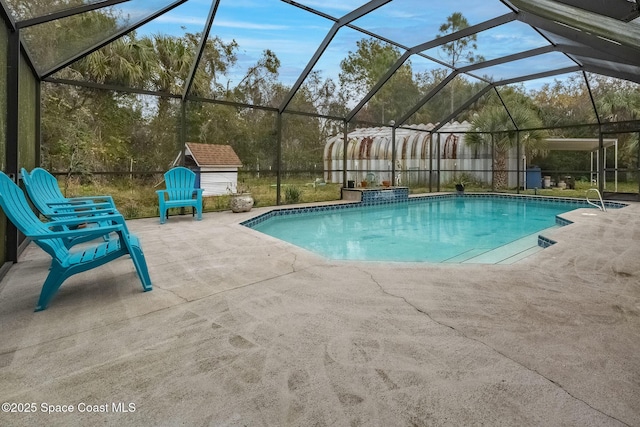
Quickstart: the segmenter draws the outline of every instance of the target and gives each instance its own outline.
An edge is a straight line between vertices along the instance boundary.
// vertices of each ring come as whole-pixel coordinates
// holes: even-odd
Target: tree
[[[101,35],[114,33],[121,28],[123,17],[118,15],[112,8],[103,8],[101,9],[87,12],[25,28],[20,33],[30,51],[32,58],[36,59],[36,66],[40,71],[44,71],[61,63],[95,44],[101,40]],[[26,19],[31,18],[86,3],[85,1],[77,0],[54,1],[48,0],[20,0],[16,2],[12,1],[12,8],[16,15]]]
[[[454,68],[460,59],[465,59],[469,64],[483,60],[482,56],[475,56],[474,52],[477,48],[476,42],[478,35],[474,34],[469,36],[460,38],[444,44],[441,47],[445,54],[451,67]],[[439,27],[439,32],[437,38],[454,33],[469,27],[467,19],[459,12],[455,12],[446,18],[448,20]]]
[[[546,84],[532,95],[535,104],[539,109],[545,126],[555,127],[554,137],[589,138],[597,137],[596,127],[567,127],[573,124],[598,123],[598,118],[603,124],[621,121],[637,120],[640,116],[640,92],[637,84],[626,81],[603,76],[592,75],[589,79],[592,94],[590,94],[582,74],[574,74],[568,79],[556,80],[551,84]],[[563,152],[554,152],[544,160],[543,165],[550,170],[561,170],[588,171],[590,167],[589,153]],[[638,139],[631,133],[620,133],[616,135],[620,148],[618,160],[620,167],[633,169],[637,163],[638,153]],[[598,117],[589,95],[593,95]]]
[[[117,170],[134,159],[137,170],[164,170],[174,158],[179,148],[177,142],[181,111],[179,102],[167,96],[149,97],[109,91],[47,85],[43,91],[43,153],[61,156],[54,162],[64,165],[68,163],[74,147],[87,146],[82,152],[86,159],[81,163],[94,170]],[[58,77],[126,87],[132,87],[174,95],[182,94],[200,41],[200,34],[188,33],[181,37],[158,35],[139,37],[133,32],[100,49],[57,73]],[[237,42],[224,43],[217,38],[208,40],[200,65],[195,74],[190,94],[211,98],[214,92],[221,92],[215,81],[216,71],[222,75],[236,63]],[[71,134],[68,138],[58,138],[71,123],[86,123],[87,130]],[[131,120],[124,117],[136,118],[137,126],[126,129]],[[47,113],[57,111],[55,120],[47,120]],[[73,164],[78,164],[79,157],[75,156]]]
[[[341,61],[340,66],[339,82],[342,90],[346,96],[347,101],[356,101],[362,98],[385,74],[401,56],[399,49],[389,44],[384,43],[379,40],[371,38],[357,41],[357,50],[348,54],[347,58]],[[410,62],[406,62],[399,68],[389,80],[369,102],[367,106],[359,116],[359,118],[384,123],[391,118],[395,119],[399,116],[417,101],[419,96],[418,88],[414,81]]]
[[[531,97],[539,109],[541,118],[545,126],[561,128],[571,124],[598,123],[595,114],[582,74],[574,74],[567,79],[561,80],[555,79],[552,84],[546,83],[538,90],[533,93]],[[590,129],[565,128],[557,130],[556,136],[575,137],[588,137]]]
[[[534,129],[542,126],[542,122],[526,96],[517,92],[505,93],[505,98],[509,98],[509,111],[496,102],[486,106],[472,119],[472,128],[476,133],[467,133],[465,141],[469,147],[480,146],[489,147],[493,145],[494,153],[494,185],[496,189],[506,188],[508,181],[508,171],[507,160],[509,150],[518,143],[518,133],[515,129],[513,122],[521,129]],[[519,141],[528,160],[542,153],[544,149],[543,142],[547,132],[539,130],[527,130],[519,132]]]
[[[273,97],[270,92],[276,80],[281,63],[273,51],[266,49],[261,57],[256,64],[248,68],[247,72],[234,91],[235,99],[241,102],[257,105],[268,105],[272,103]]]
[[[474,53],[477,48],[477,35],[474,34],[469,36],[460,38],[444,44],[440,47],[446,57],[448,64],[455,69],[459,61],[463,59],[470,63],[479,62],[485,59],[481,56],[476,56]],[[452,15],[448,16],[446,22],[439,27],[439,31],[438,38],[449,34],[455,33],[470,26],[467,20],[460,12],[454,12]],[[450,113],[454,111],[454,101],[455,99],[456,81],[449,82],[450,88]]]
[[[461,75],[458,75],[449,85],[450,89],[454,84],[456,88],[454,93],[447,93],[446,89],[442,90],[432,98],[421,108],[413,115],[411,123],[433,123],[440,122],[445,118],[449,116],[451,112],[451,96],[453,96],[456,105],[460,105],[478,93],[486,84],[482,82],[473,82],[466,79]],[[416,80],[420,93],[423,95],[428,93],[447,77],[447,70],[441,69],[433,69],[416,75]],[[482,97],[459,114],[455,119],[459,121],[469,120],[478,109],[481,108],[486,97]]]
[[[640,117],[640,92],[638,84],[622,80],[601,76],[594,78],[593,90],[596,101],[596,106],[601,120],[605,122],[612,122],[638,120]],[[617,135],[619,145],[621,149],[621,157],[619,160],[622,166],[631,169],[637,167],[639,144],[637,134],[635,133],[621,133]]]
[[[640,92],[638,84],[622,80],[601,76],[596,76],[594,80],[592,87],[599,115],[603,121],[611,122],[631,120],[637,120],[640,116]]]

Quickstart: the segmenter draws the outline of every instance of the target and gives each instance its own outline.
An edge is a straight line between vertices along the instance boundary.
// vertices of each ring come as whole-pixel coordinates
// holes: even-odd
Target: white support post
[[[603,162],[603,169],[604,167],[603,176],[603,189],[606,189],[607,181],[607,174],[606,176],[607,170],[607,158],[606,153],[607,147],[603,147],[603,157],[604,155]]]
[[[618,190],[618,140],[616,139],[614,144],[615,148],[615,174],[615,190],[613,191],[617,192]]]

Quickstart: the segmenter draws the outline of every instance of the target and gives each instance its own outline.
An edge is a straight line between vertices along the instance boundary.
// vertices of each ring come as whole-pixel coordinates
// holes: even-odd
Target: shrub
[[[285,189],[285,203],[290,204],[292,204],[299,203],[301,199],[302,195],[302,189],[301,191],[298,187],[292,186],[287,186]]]

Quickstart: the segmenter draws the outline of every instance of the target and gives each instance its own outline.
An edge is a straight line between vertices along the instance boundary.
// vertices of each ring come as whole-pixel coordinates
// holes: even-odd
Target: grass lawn
[[[139,218],[159,216],[157,190],[163,189],[164,185],[154,185],[152,180],[146,179],[147,183],[137,179],[125,179],[119,178],[110,180],[102,179],[97,179],[90,184],[81,184],[75,179],[70,180],[67,186],[61,179],[60,185],[63,192],[67,197],[101,195],[111,195],[119,211],[127,218]],[[314,185],[314,179],[306,178],[292,178],[281,180],[281,204],[288,204],[340,200],[341,184],[329,183],[322,185]],[[255,206],[275,206],[277,198],[275,177],[264,177],[258,178],[241,176],[239,179],[252,195],[255,201]],[[203,208],[204,212],[220,211],[229,209],[229,195],[204,197]],[[170,215],[178,213],[178,209],[171,209]],[[156,182],[162,182],[159,177]]]
[[[143,181],[138,179],[124,179],[120,177],[115,179],[97,179],[91,184],[80,184],[77,180],[71,179],[66,186],[64,181],[60,179],[60,185],[64,194],[68,196],[112,195],[119,211],[127,218],[141,218],[158,216],[158,200],[155,190],[164,188],[160,177]],[[314,185],[314,179],[307,177],[283,178],[281,184],[281,204],[288,204],[340,200],[341,185],[337,183],[327,183],[323,185]],[[251,193],[255,200],[255,206],[276,206],[276,178],[272,176],[258,178],[241,174],[239,180]],[[555,188],[520,191],[520,194],[582,198],[591,186],[588,182],[576,182],[576,188],[572,190]],[[229,195],[204,197],[204,212],[228,210]],[[491,191],[491,187],[476,182],[465,186],[465,192],[482,192]],[[618,192],[638,193],[638,183],[626,183],[618,182]],[[413,194],[429,193],[428,185],[412,185],[409,190]],[[441,192],[455,192],[454,184],[441,185]],[[613,182],[607,182],[607,189],[613,192],[614,186]],[[504,192],[516,193],[516,189],[509,189]],[[176,214],[179,210],[171,210],[169,214]]]

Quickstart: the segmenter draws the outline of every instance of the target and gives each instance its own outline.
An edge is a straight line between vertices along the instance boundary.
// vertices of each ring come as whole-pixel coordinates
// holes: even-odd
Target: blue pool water
[[[312,251],[331,259],[383,261],[456,262],[476,257],[501,247],[514,247],[514,242],[522,241],[527,248],[537,247],[537,232],[556,226],[556,215],[587,205],[565,202],[531,201],[525,198],[498,198],[451,197],[447,198],[426,198],[421,200],[373,206],[363,206],[326,212],[307,212],[298,214],[273,216],[253,226],[256,230]],[[486,262],[497,262],[490,256]],[[517,247],[511,251],[525,250]]]

